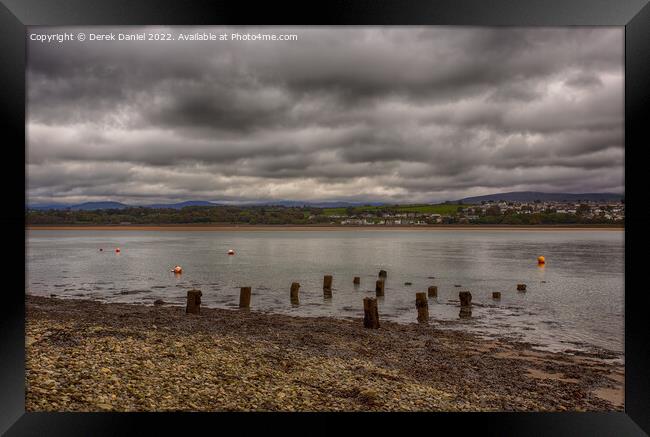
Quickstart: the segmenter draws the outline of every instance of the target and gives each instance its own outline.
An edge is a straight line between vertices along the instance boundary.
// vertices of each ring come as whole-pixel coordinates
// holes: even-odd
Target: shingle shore
[[[622,410],[623,367],[595,357],[535,351],[528,345],[505,340],[486,340],[467,333],[414,324],[408,325],[383,322],[378,330],[364,329],[361,320],[292,317],[243,310],[201,309],[201,315],[187,315],[181,307],[116,304],[28,296],[26,338],[26,411],[333,411],[509,411]]]

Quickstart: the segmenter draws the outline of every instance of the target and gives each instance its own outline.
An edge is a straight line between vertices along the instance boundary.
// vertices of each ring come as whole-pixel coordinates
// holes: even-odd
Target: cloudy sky
[[[488,193],[527,190],[557,192],[624,192],[624,113],[623,28],[535,28],[392,27],[246,28],[31,28],[30,33],[81,32],[187,32],[294,33],[298,41],[184,41],[28,43],[27,201],[37,203],[112,200],[135,204],[196,199],[218,201],[279,200],[335,200],[401,202],[435,202]]]

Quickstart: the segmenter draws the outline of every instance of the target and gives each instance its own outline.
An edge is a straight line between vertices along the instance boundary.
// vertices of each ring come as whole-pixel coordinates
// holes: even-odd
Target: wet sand
[[[486,340],[469,333],[437,329],[435,325],[401,324],[382,322],[379,330],[364,329],[361,319],[304,318],[251,311],[201,308],[201,315],[188,315],[180,307],[133,305],[27,296],[26,361],[26,411],[37,411],[389,411],[623,411],[623,365],[612,363],[595,354],[540,352],[529,345],[505,340]]]
[[[215,224],[213,225],[114,225],[96,226],[74,225],[30,225],[26,227],[26,231],[35,230],[85,230],[96,231],[100,230],[137,231],[265,231],[387,231],[455,231],[459,230],[466,231],[470,230],[477,231],[550,231],[556,232],[561,231],[601,230],[606,231],[624,231],[624,227],[617,225],[556,225],[552,226],[542,225],[531,226],[495,225],[410,225],[403,226],[397,225],[386,226],[380,225],[348,225],[330,226],[308,225],[225,225]]]

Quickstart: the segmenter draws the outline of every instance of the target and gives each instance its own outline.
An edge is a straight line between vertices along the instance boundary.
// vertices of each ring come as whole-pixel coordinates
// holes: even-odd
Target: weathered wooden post
[[[471,301],[472,297],[470,291],[459,291],[460,306],[461,304],[459,316],[463,318],[471,317],[472,312],[471,305]]]
[[[331,275],[325,275],[324,277],[323,288],[324,296],[330,298],[328,297],[332,297],[332,288],[333,276]]]
[[[376,282],[376,295],[377,297],[381,297],[384,296],[385,282],[383,279],[378,279]]]
[[[187,294],[187,298],[186,313],[196,314],[200,314],[200,310],[201,298],[202,294],[201,290],[194,289],[192,290],[188,290]]]
[[[492,298],[495,299],[500,299],[501,297],[501,292],[493,292],[492,294]]]
[[[526,291],[526,284],[517,284],[517,290],[520,291]]]
[[[240,290],[240,296],[239,307],[242,308],[248,308],[250,307],[251,295],[251,287],[241,287]]]
[[[295,305],[299,305],[299,292],[300,284],[296,282],[291,283],[290,294],[291,303]]]
[[[356,276],[355,278],[354,276],[353,283],[355,285],[359,285],[360,283],[360,277]]]
[[[428,296],[431,297],[437,297],[437,290],[438,292],[437,286],[429,286],[428,289]]]
[[[378,306],[376,298],[367,297],[363,299],[364,311],[364,327],[366,328],[375,329],[379,328]]]
[[[420,323],[428,323],[429,318],[428,307],[428,303],[427,294],[423,292],[417,292],[416,295],[416,307],[418,312],[417,321]]]
[[[380,270],[378,276],[379,278],[383,278],[386,279],[387,277],[387,272],[384,270]]]

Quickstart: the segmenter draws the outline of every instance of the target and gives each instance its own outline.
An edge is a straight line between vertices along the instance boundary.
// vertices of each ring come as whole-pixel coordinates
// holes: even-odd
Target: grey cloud
[[[299,42],[149,42],[42,44],[30,41],[28,61],[28,195],[33,202],[70,199],[154,201],[202,198],[209,200],[275,198],[434,201],[488,192],[521,189],[564,191],[623,191],[623,30],[596,28],[342,28],[236,28],[241,32],[297,33]],[[174,33],[196,29],[157,29]]]
[[[581,72],[571,76],[564,82],[567,86],[579,88],[589,88],[602,86],[603,84],[601,80],[597,75],[585,72]]]

